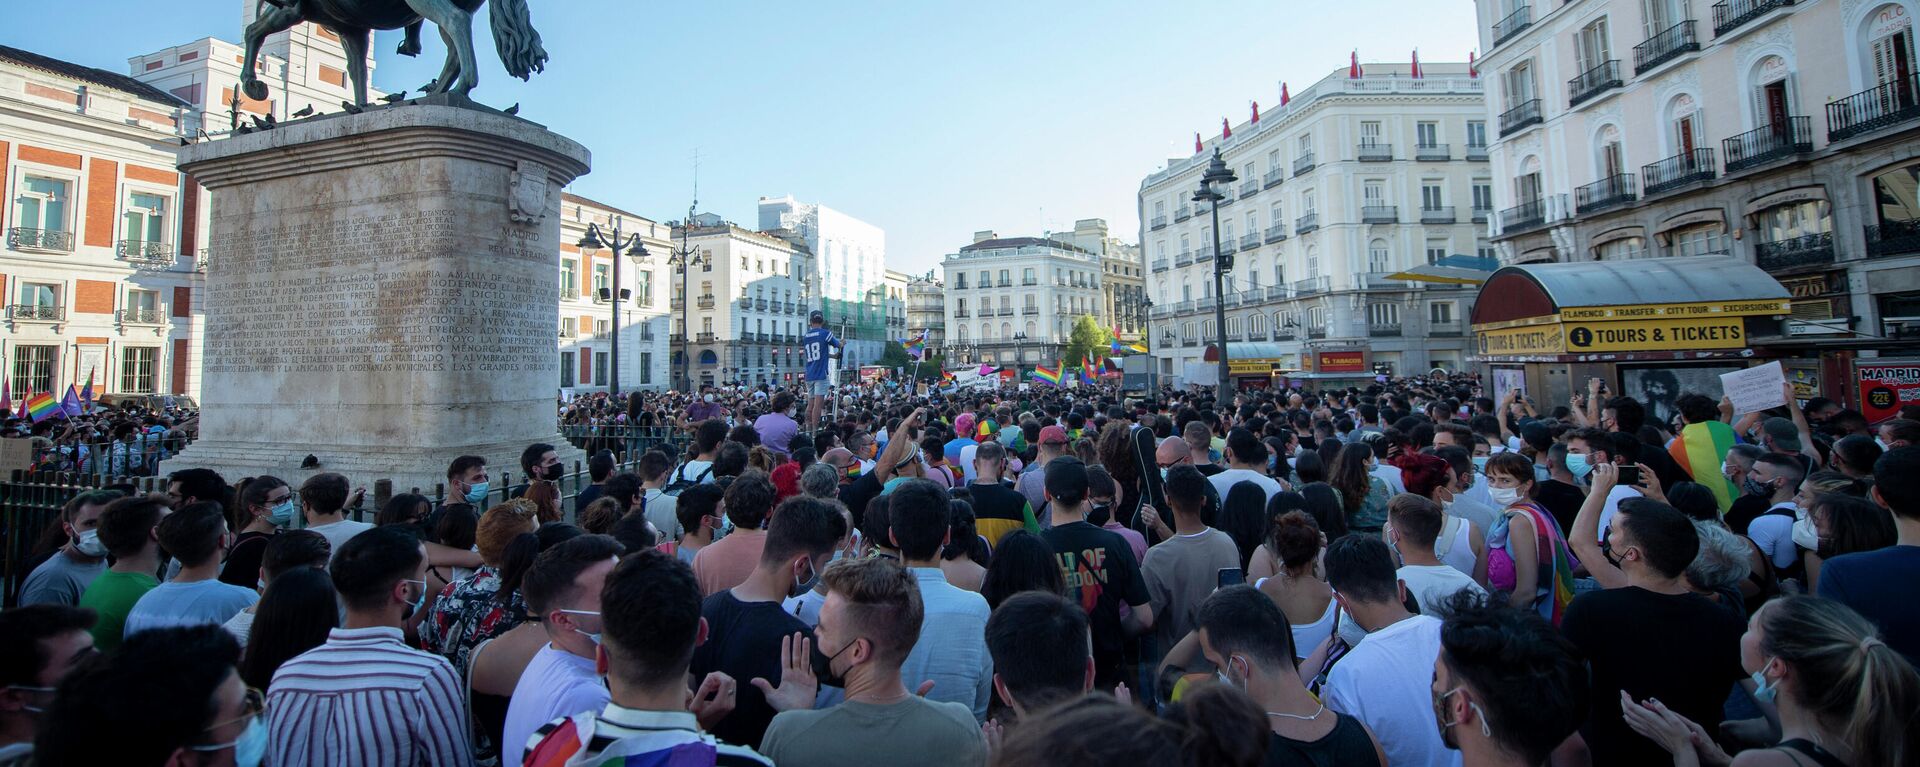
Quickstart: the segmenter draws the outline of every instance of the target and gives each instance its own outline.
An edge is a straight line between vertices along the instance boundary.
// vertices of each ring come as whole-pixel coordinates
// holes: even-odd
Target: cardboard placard
[[[1786,378],[1780,362],[1776,361],[1720,375],[1723,393],[1731,402],[1737,414],[1752,413],[1787,404],[1784,389]]]

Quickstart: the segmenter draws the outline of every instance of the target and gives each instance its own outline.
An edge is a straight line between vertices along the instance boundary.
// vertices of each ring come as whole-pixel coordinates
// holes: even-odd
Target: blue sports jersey
[[[805,377],[807,381],[822,381],[828,378],[828,347],[840,348],[842,344],[830,331],[823,327],[809,329],[802,338],[802,347],[806,362]]]

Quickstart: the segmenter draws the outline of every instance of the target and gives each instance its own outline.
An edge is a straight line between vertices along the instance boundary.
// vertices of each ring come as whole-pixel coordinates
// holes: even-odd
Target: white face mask
[[[87,530],[80,533],[75,542],[75,548],[83,554],[90,557],[97,557],[104,556],[107,552],[105,545],[99,541],[98,530]]]
[[[1502,508],[1506,508],[1521,502],[1523,496],[1518,488],[1502,488],[1489,486],[1489,494],[1491,499]]]
[[[1819,551],[1819,538],[1817,529],[1810,517],[1803,512],[1796,520],[1792,528],[1791,537],[1794,544],[1800,548],[1811,551]]]

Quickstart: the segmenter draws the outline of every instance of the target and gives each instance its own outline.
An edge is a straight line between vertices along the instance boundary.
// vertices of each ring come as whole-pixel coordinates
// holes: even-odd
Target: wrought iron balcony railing
[[[1315,155],[1311,151],[1298,156],[1293,163],[1293,175],[1297,177],[1313,170],[1315,166]]]
[[[1867,255],[1871,258],[1884,258],[1920,252],[1920,220],[1905,221],[1887,220],[1875,225],[1865,226],[1865,236]]]
[[[1631,174],[1616,174],[1575,189],[1575,201],[1578,212],[1583,215],[1598,212],[1628,204],[1637,199],[1635,179]]]
[[[1689,52],[1699,51],[1700,43],[1695,31],[1696,22],[1690,19],[1674,25],[1656,34],[1644,42],[1634,47],[1635,74],[1639,75]]]
[[[1810,118],[1806,116],[1788,117],[1785,122],[1770,124],[1723,140],[1725,171],[1729,174],[1784,158],[1812,152],[1812,143]]]
[[[1770,271],[1831,264],[1835,259],[1833,236],[1831,232],[1811,234],[1777,241],[1755,243],[1756,264],[1762,268]]]
[[[1716,38],[1724,36],[1733,30],[1758,18],[1776,9],[1793,5],[1796,0],[1727,0],[1712,5],[1714,24],[1714,31]]]
[[[1642,187],[1646,195],[1659,194],[1695,182],[1713,179],[1717,175],[1712,148],[1696,148],[1690,152],[1679,154],[1642,167]]]
[[[1607,60],[1569,80],[1569,106],[1574,106],[1584,102],[1608,90],[1623,87],[1624,81],[1620,72],[1620,62],[1616,60]]]
[[[1415,158],[1419,161],[1446,161],[1451,159],[1450,150],[1450,145],[1442,143],[1416,145]]]
[[[1297,218],[1295,224],[1295,234],[1304,234],[1318,229],[1317,213],[1309,213]]]
[[[1392,144],[1362,142],[1357,148],[1357,160],[1361,162],[1388,162],[1393,160]]]
[[[1545,222],[1545,203],[1539,199],[1534,199],[1501,211],[1500,222],[1502,231],[1509,234],[1542,226]]]
[[[9,248],[69,252],[74,249],[74,236],[72,232],[58,230],[40,229],[21,227],[12,227],[7,230],[7,240]]]
[[[9,320],[21,320],[59,322],[65,319],[65,306],[42,304],[13,304],[6,307],[6,315]]]
[[[1504,137],[1513,134],[1530,126],[1540,124],[1543,120],[1541,99],[1535,98],[1520,103],[1499,115],[1500,135]]]
[[[1420,219],[1423,224],[1448,224],[1453,223],[1457,220],[1454,207],[1450,206],[1437,206],[1433,207],[1422,207],[1420,214]]]
[[[154,241],[132,240],[123,239],[116,243],[116,258],[127,263],[144,266],[171,265],[175,259],[175,249],[170,243]]]
[[[1826,108],[1830,142],[1836,142],[1879,131],[1920,117],[1920,71],[1829,103]]]
[[[1363,223],[1398,223],[1397,206],[1387,205],[1369,205],[1362,207],[1361,218]]]
[[[1493,25],[1494,46],[1497,46],[1512,38],[1532,25],[1531,10],[1530,5],[1522,5]]]

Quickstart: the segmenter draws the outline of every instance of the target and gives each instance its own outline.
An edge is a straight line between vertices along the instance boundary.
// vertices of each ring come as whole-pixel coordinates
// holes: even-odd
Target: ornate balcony
[[[1474,144],[1470,143],[1466,146],[1465,155],[1465,159],[1469,161],[1478,162],[1484,162],[1488,160],[1488,148],[1486,144]]]
[[[710,344],[715,343],[715,334],[711,332],[702,332],[697,334],[697,342],[703,344]]]
[[[1540,124],[1543,120],[1541,100],[1536,98],[1525,101],[1502,113],[1499,119],[1501,136],[1506,137],[1533,125]]]
[[[1164,228],[1168,225],[1168,218],[1164,215],[1157,216],[1154,216],[1151,220],[1151,230],[1158,230]]]
[[[1756,19],[1774,10],[1795,4],[1795,0],[1727,0],[1713,5],[1714,32],[1716,38],[1723,37],[1735,29]]]
[[[1170,270],[1170,260],[1166,258],[1157,258],[1152,263],[1152,271],[1157,272],[1163,272]]]
[[[1315,168],[1315,157],[1313,152],[1308,152],[1297,157],[1293,163],[1293,175],[1297,177],[1311,171]]]
[[[1867,255],[1871,258],[1881,258],[1920,253],[1920,221],[1904,221],[1890,220],[1865,227],[1865,236]]]
[[[1470,211],[1470,220],[1474,223],[1485,223],[1490,219],[1492,211],[1490,207],[1473,206]]]
[[[1361,162],[1389,162],[1393,160],[1392,144],[1362,142],[1357,148],[1357,160]]]
[[[65,306],[42,304],[13,304],[6,307],[6,315],[8,320],[15,320],[49,322],[59,322],[65,319]]]
[[[1244,199],[1258,194],[1263,188],[1259,179],[1248,178],[1242,183],[1239,189],[1239,197]]]
[[[1317,230],[1319,227],[1317,219],[1317,213],[1309,213],[1297,218],[1295,224],[1295,234],[1302,235]]]
[[[1576,210],[1583,215],[1623,206],[1637,200],[1635,180],[1631,174],[1619,174],[1607,177],[1575,189]]]
[[[1434,207],[1422,207],[1420,214],[1420,219],[1422,224],[1448,224],[1455,223],[1457,219],[1454,208],[1450,206],[1438,206]]]
[[[1810,118],[1805,116],[1788,117],[1785,123],[1770,124],[1723,140],[1725,170],[1728,174],[1763,165],[1781,159],[1812,152],[1812,144]]]
[[[1402,335],[1402,325],[1398,322],[1369,322],[1369,337],[1398,337]]]
[[[1500,215],[1500,222],[1503,233],[1510,234],[1543,226],[1545,222],[1545,207],[1542,200],[1534,199],[1502,211]]]
[[[1660,32],[1634,48],[1635,74],[1639,75],[1689,52],[1699,51],[1700,43],[1695,32],[1696,21],[1685,20]]]
[[[1267,228],[1264,233],[1264,243],[1270,243],[1284,241],[1288,236],[1285,225],[1277,223],[1273,226]]]
[[[1174,215],[1175,222],[1183,222],[1192,217],[1192,209],[1184,205],[1177,208]]]
[[[115,314],[117,324],[154,325],[160,325],[168,322],[162,310],[149,308],[120,309]]]
[[[169,268],[175,261],[175,249],[170,243],[138,240],[119,240],[116,246],[116,258],[138,268]]]
[[[1261,234],[1256,232],[1252,232],[1242,235],[1239,239],[1239,250],[1250,250],[1256,248],[1262,244]]]
[[[697,303],[698,308],[703,309],[711,309],[715,308],[716,300],[714,296],[710,295],[706,295],[698,298]]]
[[[1447,161],[1451,159],[1450,144],[1418,144],[1416,148],[1415,157],[1416,161]]]
[[[1263,177],[1263,188],[1269,188],[1280,185],[1286,176],[1283,168],[1275,167],[1266,172]]]
[[[1397,206],[1385,205],[1370,205],[1361,207],[1361,223],[1398,223]]]
[[[1194,263],[1194,252],[1190,251],[1183,251],[1177,255],[1175,262],[1175,267],[1184,267]]]
[[[964,308],[955,309],[954,317],[962,319],[968,318],[971,316],[969,310]]]
[[[1901,79],[1871,88],[1827,104],[1826,108],[1830,142],[1837,142],[1879,131],[1920,117],[1920,72]]]
[[[74,250],[74,236],[72,232],[57,230],[38,229],[21,227],[14,227],[7,230],[8,247],[15,249],[68,252]]]
[[[1298,296],[1303,296],[1326,292],[1329,284],[1329,278],[1325,276],[1318,276],[1296,281],[1291,286],[1294,293]]]
[[[1645,195],[1652,196],[1696,182],[1710,180],[1716,176],[1713,150],[1709,148],[1696,148],[1692,152],[1679,154],[1642,167],[1642,185]]]
[[[1569,80],[1569,106],[1576,106],[1608,90],[1623,87],[1624,81],[1620,73],[1620,62],[1616,60],[1607,60]]]
[[[1755,244],[1756,265],[1769,271],[1789,270],[1813,266],[1819,266],[1833,263],[1835,259],[1833,235],[1827,232],[1769,242],[1759,242]]]
[[[1530,5],[1521,5],[1511,13],[1493,25],[1493,45],[1497,46],[1512,38],[1532,25],[1531,10]]]

